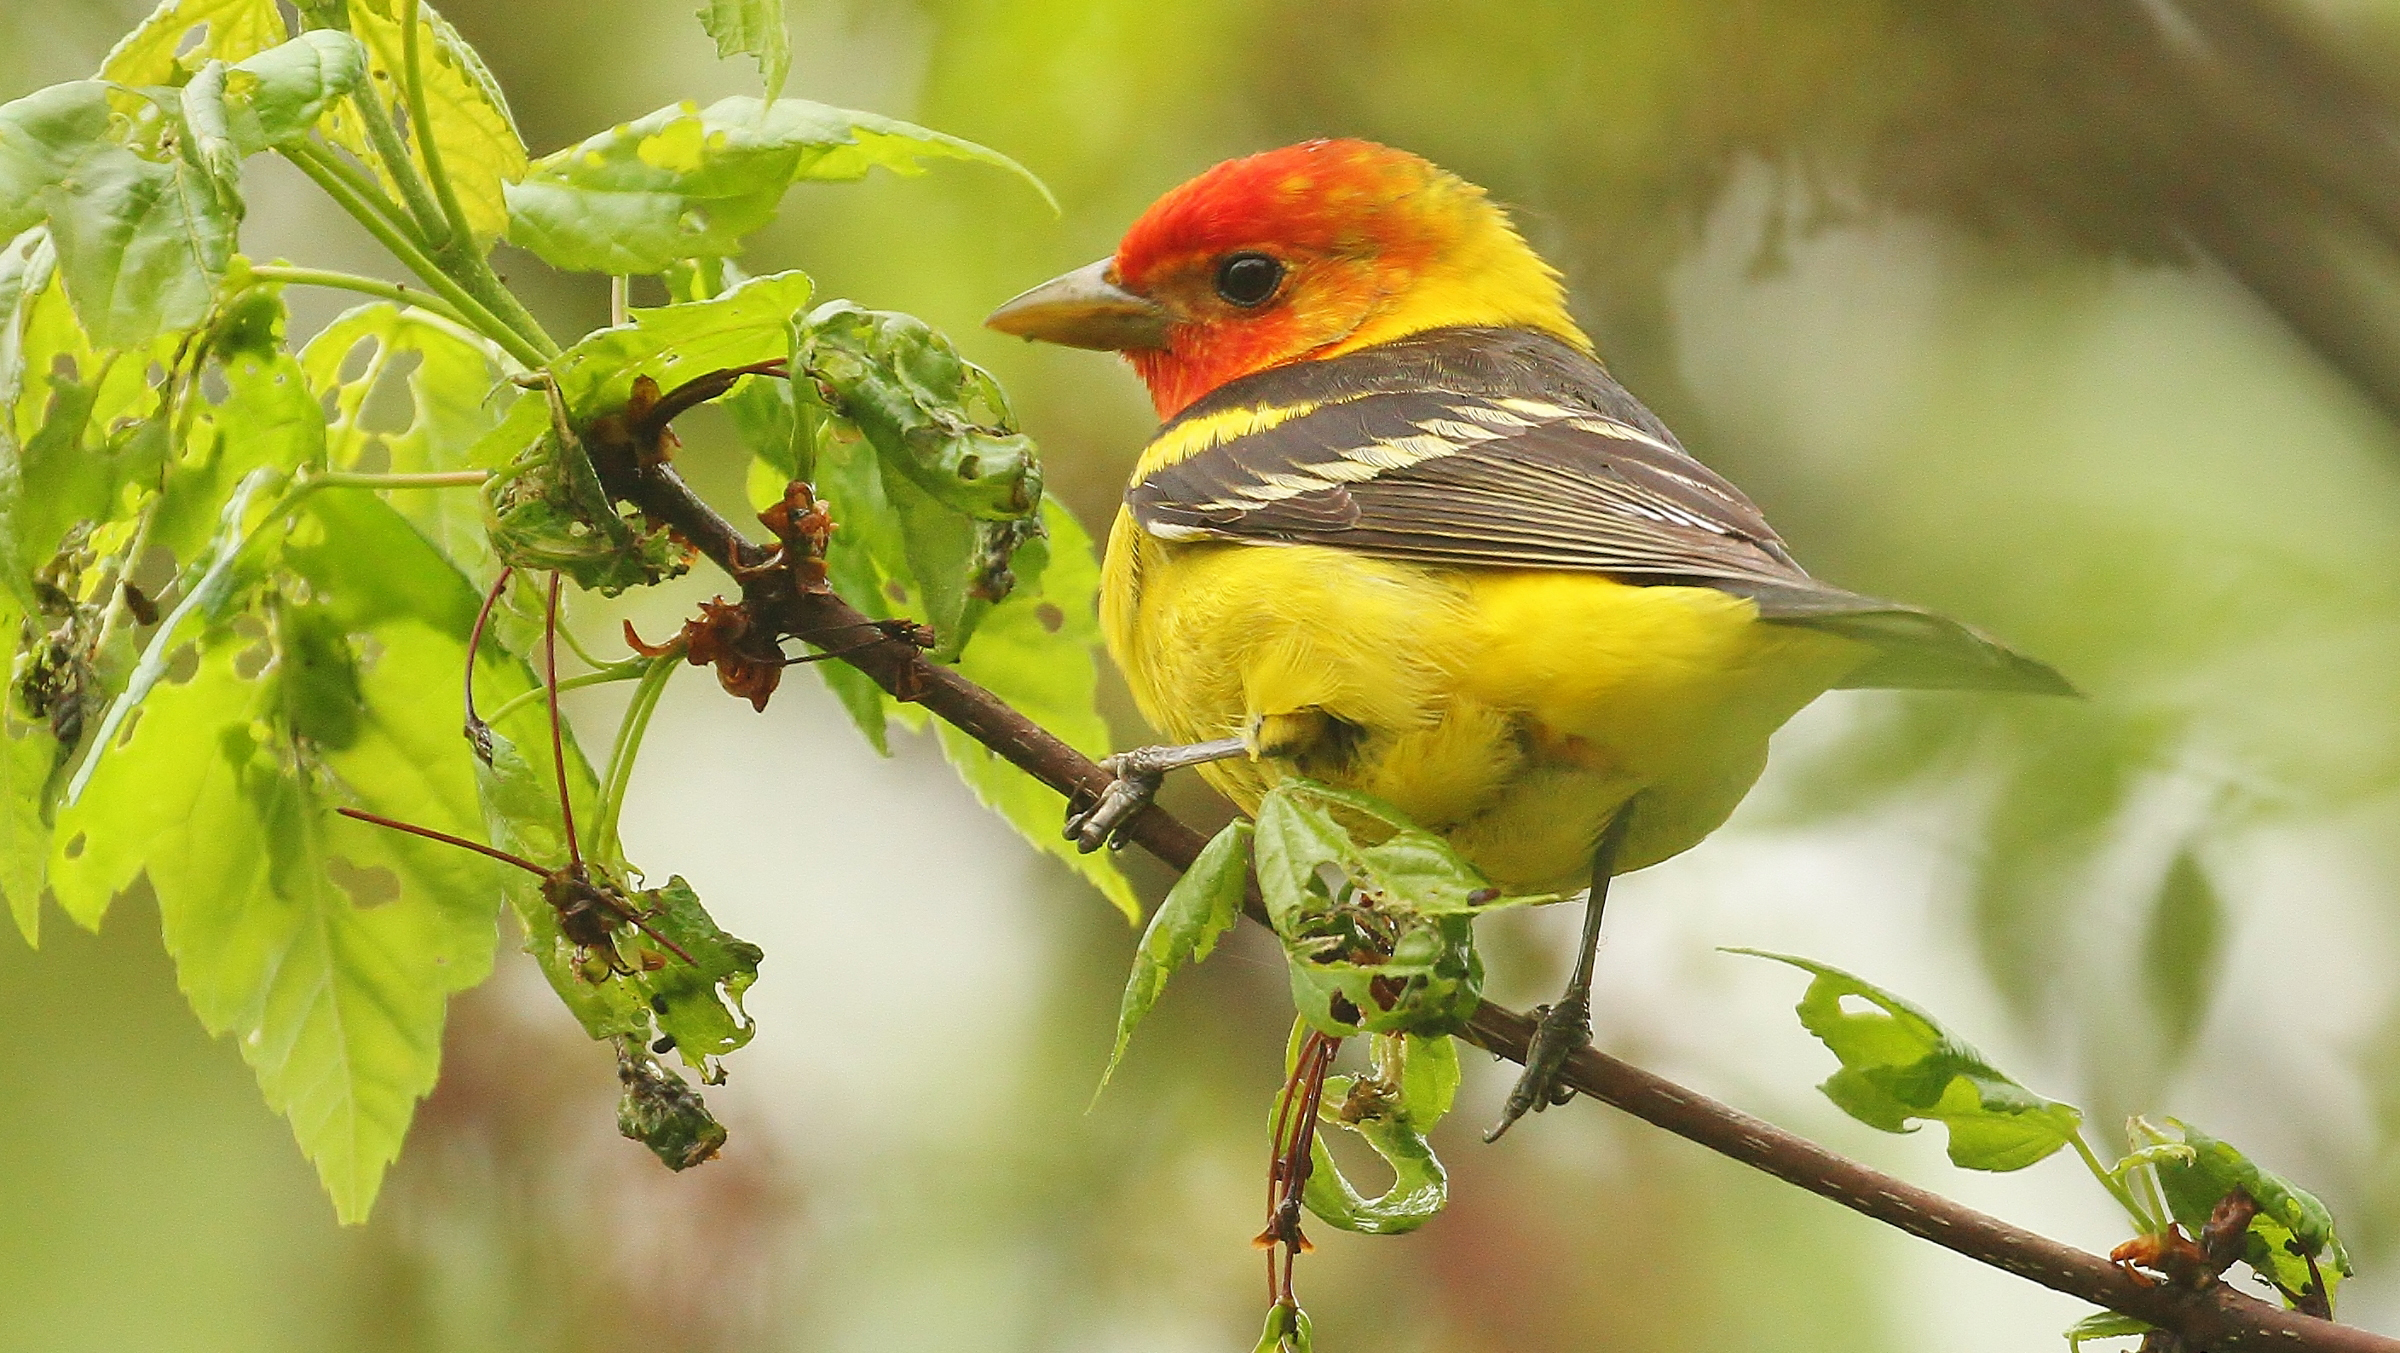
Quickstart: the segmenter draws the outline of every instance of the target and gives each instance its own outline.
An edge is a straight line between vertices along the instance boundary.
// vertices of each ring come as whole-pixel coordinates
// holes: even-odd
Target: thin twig
[[[2197,1290],[2147,1282],[2104,1258],[2034,1233],[1859,1163],[1727,1105],[1588,1047],[1568,1060],[1561,1081],[1575,1090],[1742,1163],[1977,1261],[2178,1333],[2189,1347],[2220,1353],[2400,1353],[2400,1341],[2273,1306],[2218,1282]],[[1111,782],[1109,773],[989,692],[902,639],[873,639],[838,654],[895,698],[919,704],[1071,801],[1096,795]],[[677,531],[738,581],[763,623],[788,636],[867,628],[873,622],[833,593],[797,588],[787,570],[761,568],[771,556],[691,491],[671,466],[660,461],[608,489]],[[1124,836],[1175,869],[1189,869],[1206,842],[1198,832],[1153,804],[1128,823]],[[1536,1022],[1529,1015],[1486,1002],[1471,1017],[1462,1037],[1521,1065]],[[1252,921],[1267,924],[1254,886],[1244,911]]]

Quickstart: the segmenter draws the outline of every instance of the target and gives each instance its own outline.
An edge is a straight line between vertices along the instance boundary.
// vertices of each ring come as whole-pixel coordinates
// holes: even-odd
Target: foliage
[[[0,637],[11,657],[0,727],[0,896],[30,942],[45,892],[78,924],[97,927],[114,897],[146,878],[186,995],[206,1028],[233,1038],[347,1221],[364,1218],[439,1065],[446,998],[489,972],[503,897],[551,987],[591,1037],[615,1044],[626,1092],[620,1124],[677,1169],[709,1158],[724,1138],[695,1089],[656,1059],[671,1050],[708,1084],[755,1031],[741,1004],[764,956],[717,926],[680,876],[646,888],[616,840],[617,811],[671,659],[606,663],[588,680],[643,679],[601,771],[540,710],[533,574],[553,572],[602,595],[662,582],[692,563],[691,547],[611,496],[592,453],[620,449],[665,392],[732,368],[799,361],[823,431],[879,463],[829,454],[849,533],[833,572],[881,617],[915,606],[938,627],[941,658],[966,663],[1095,752],[1107,739],[1093,706],[1094,564],[1088,539],[1042,492],[1038,463],[994,383],[921,322],[835,303],[810,313],[811,281],[791,270],[745,281],[725,262],[795,181],[841,182],[948,158],[1017,166],[992,151],[905,123],[777,97],[790,52],[777,6],[715,3],[702,17],[725,50],[758,56],[769,97],[672,108],[530,164],[501,91],[457,30],[418,0],[311,0],[295,30],[267,0],[168,0],[112,52],[99,75],[0,104],[0,450]],[[384,245],[415,286],[242,256],[243,159],[269,151],[288,157]],[[676,299],[561,348],[490,269],[489,249],[505,233],[559,265],[666,273]],[[1054,813],[1016,772],[944,744],[971,784],[1026,830]],[[375,297],[310,335],[289,333],[284,288],[341,287]],[[878,739],[889,702],[860,679],[836,687]],[[808,478],[792,449],[792,396],[776,381],[787,478]],[[460,738],[462,685],[492,713]],[[1112,867],[1082,866],[1123,907],[1132,899]],[[737,411],[759,408],[758,378],[731,390]],[[508,602],[484,625],[478,593]]]

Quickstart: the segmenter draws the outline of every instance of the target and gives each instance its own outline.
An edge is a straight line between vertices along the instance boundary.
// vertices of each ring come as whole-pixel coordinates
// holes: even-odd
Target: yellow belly
[[[1145,716],[1175,742],[1257,733],[1263,720],[1322,713],[1350,727],[1307,753],[1215,763],[1202,774],[1249,812],[1275,780],[1296,772],[1380,796],[1448,839],[1498,883],[1513,890],[1572,892],[1585,886],[1599,829],[1636,792],[1644,797],[1616,871],[1638,869],[1686,850],[1720,825],[1763,769],[1769,734],[1868,657],[1865,647],[1821,632],[1758,622],[1754,603],[1707,588],[1627,586],[1593,574],[1426,567],[1318,547],[1158,542],[1121,512],[1112,531],[1103,579],[1103,630]]]

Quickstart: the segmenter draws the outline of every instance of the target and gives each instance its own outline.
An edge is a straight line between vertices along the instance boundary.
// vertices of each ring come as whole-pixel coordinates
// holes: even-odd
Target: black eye
[[[1227,256],[1218,266],[1215,283],[1217,294],[1231,304],[1247,308],[1261,305],[1274,295],[1285,273],[1284,265],[1271,256],[1256,252],[1240,252]]]

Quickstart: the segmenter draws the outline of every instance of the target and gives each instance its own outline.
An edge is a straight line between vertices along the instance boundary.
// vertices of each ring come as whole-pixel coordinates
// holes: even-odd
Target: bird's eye
[[[1245,308],[1260,306],[1274,295],[1285,274],[1285,268],[1278,260],[1264,253],[1245,251],[1227,256],[1218,266],[1215,282],[1216,293],[1228,303]]]

